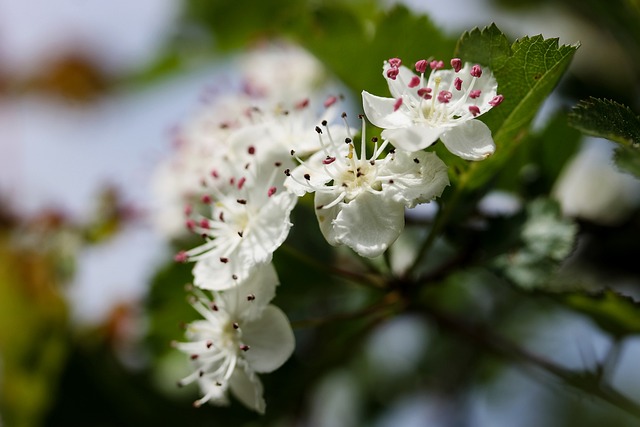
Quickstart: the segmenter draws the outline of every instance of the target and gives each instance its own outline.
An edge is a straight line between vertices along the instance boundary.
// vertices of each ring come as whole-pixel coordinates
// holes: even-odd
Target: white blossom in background
[[[254,270],[244,284],[221,292],[214,292],[211,299],[196,288],[193,306],[204,318],[186,325],[187,342],[174,343],[175,347],[190,356],[194,371],[180,381],[179,386],[197,382],[204,396],[194,402],[196,407],[208,402],[219,405],[227,404],[229,391],[246,406],[260,413],[264,413],[266,405],[263,396],[263,386],[257,374],[271,372],[280,367],[292,354],[295,344],[294,335],[286,315],[277,307],[268,303],[274,297],[278,279],[272,264],[263,264]]]
[[[337,141],[327,129],[315,128],[323,141],[323,149],[305,161],[299,160],[301,165],[289,172],[285,185],[292,193],[301,196],[309,192],[315,193],[315,211],[323,235],[331,245],[346,245],[362,256],[373,257],[380,255],[396,240],[404,227],[404,210],[438,197],[449,183],[446,166],[434,153],[420,152],[397,152],[393,151],[381,158],[387,145],[386,141],[379,146],[374,138],[376,147],[370,158],[366,156],[365,124],[364,119],[359,157],[351,136]]]
[[[295,103],[300,101],[306,97],[310,98],[315,96],[327,78],[326,68],[313,56],[301,48],[292,44],[283,42],[263,45],[247,53],[240,61],[240,71],[243,76],[245,91],[255,97],[269,99],[273,102]]]
[[[442,61],[418,61],[415,65],[417,75],[401,64],[401,59],[393,58],[383,64],[383,74],[387,81],[392,98],[386,98],[373,95],[365,91],[362,92],[364,112],[373,125],[384,129],[381,137],[388,140],[397,148],[408,151],[422,150],[440,139],[450,152],[462,158],[469,160],[481,160],[492,154],[496,150],[489,128],[476,118],[502,102],[503,96],[497,94],[497,83],[490,70],[483,70],[479,65],[463,64],[457,57],[451,61],[453,69],[443,70],[444,65]],[[430,74],[425,78],[427,68],[431,69]]]
[[[567,163],[558,179],[552,192],[554,198],[558,200],[565,215],[607,225],[614,225],[619,224],[627,219],[632,211],[640,205],[640,182],[632,176],[616,169],[612,161],[612,153],[613,143],[594,138],[585,138],[585,143],[582,149],[571,161]]]

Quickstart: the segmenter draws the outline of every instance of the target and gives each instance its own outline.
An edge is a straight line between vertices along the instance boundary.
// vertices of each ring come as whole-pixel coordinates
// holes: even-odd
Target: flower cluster
[[[317,63],[298,52],[302,61],[296,65],[296,55],[278,50],[272,63],[262,52],[259,60],[277,76],[262,75],[249,65],[241,93],[217,97],[195,121],[179,132],[179,156],[161,169],[161,185],[170,188],[171,199],[188,203],[182,209],[182,227],[203,238],[201,245],[177,253],[176,261],[193,263],[193,306],[203,318],[187,325],[186,341],[174,345],[189,356],[194,370],[179,384],[198,383],[204,395],[194,403],[227,403],[229,391],[248,407],[262,413],[266,409],[259,374],[274,371],[290,357],[294,348],[294,336],[284,312],[271,304],[279,279],[271,262],[274,251],[284,243],[291,229],[290,215],[300,197],[314,192],[313,208],[324,238],[333,246],[345,245],[362,257],[376,257],[384,253],[404,231],[405,211],[438,198],[449,184],[447,166],[437,155],[424,149],[439,139],[452,152],[469,161],[483,159],[495,150],[490,131],[477,117],[503,101],[491,72],[454,58],[451,70],[444,70],[442,61],[417,61],[415,75],[395,57],[384,63],[383,71],[393,98],[383,98],[362,92],[365,118],[382,129],[381,138],[366,138],[367,122],[362,114],[360,135],[349,123],[347,112],[338,113],[340,97],[328,96],[319,110],[312,107],[320,96],[298,74],[310,75],[308,81],[318,81]],[[285,79],[281,74],[283,69],[290,71]]]

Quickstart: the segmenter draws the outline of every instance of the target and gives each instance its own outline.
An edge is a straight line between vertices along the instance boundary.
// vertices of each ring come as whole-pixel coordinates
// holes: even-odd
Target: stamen
[[[500,94],[495,96],[494,96],[492,100],[490,102],[489,100],[489,105],[493,106],[494,107],[502,103],[504,99],[504,96]]]
[[[460,91],[462,88],[463,80],[458,77],[456,77],[453,84],[456,89],[456,90]]]
[[[480,114],[480,110],[478,106],[472,105],[471,104],[468,108],[471,113],[474,117],[478,116]]]
[[[449,103],[452,97],[452,93],[448,91],[442,90],[444,91],[440,91],[437,97],[438,101],[442,103]]]
[[[401,106],[403,102],[403,98],[398,98],[395,103],[394,106],[394,111],[397,111]]]
[[[473,99],[474,99],[478,98],[481,94],[481,90],[473,90],[469,92],[469,97]]]
[[[180,251],[174,256],[174,260],[177,262],[183,263],[187,262],[188,258],[186,251]]]
[[[391,67],[398,68],[402,63],[401,59],[396,57],[392,58],[391,57],[388,61],[391,66]]]
[[[444,62],[442,61],[434,60],[429,63],[431,69],[434,70],[442,69],[444,66]]]
[[[428,100],[432,98],[431,91],[432,93],[432,89],[428,87],[424,87],[426,88],[422,88],[417,91],[418,96],[426,100]]]
[[[386,76],[392,80],[396,80],[397,77],[399,73],[399,69],[395,67],[391,67],[393,68],[388,69],[386,73]]]
[[[424,60],[420,60],[415,63],[415,67],[416,71],[420,73],[424,73],[426,70],[427,65],[428,63],[427,61],[423,59]]]
[[[413,76],[408,84],[408,87],[411,88],[418,87],[416,86],[420,85],[421,79],[417,76]]]
[[[338,98],[335,96],[329,96],[324,102],[324,104],[323,104],[325,108],[328,108],[333,105],[338,101]]]
[[[267,193],[268,197],[270,197],[274,194],[276,193],[277,189],[275,186],[271,186],[268,190]]]
[[[482,70],[480,66],[476,64],[471,69],[471,73],[470,71],[471,76],[478,78],[481,77],[482,73]]]
[[[450,63],[455,72],[456,73],[457,73],[461,70],[462,66],[462,62],[460,58],[455,58],[451,59]]]

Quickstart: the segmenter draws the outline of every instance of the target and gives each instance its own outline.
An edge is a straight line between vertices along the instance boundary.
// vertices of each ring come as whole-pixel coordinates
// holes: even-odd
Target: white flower
[[[380,255],[396,240],[404,227],[404,207],[410,208],[419,203],[425,203],[440,195],[445,187],[449,184],[446,165],[433,153],[421,152],[392,152],[380,159],[387,142],[378,147],[376,138],[374,153],[370,158],[366,159],[366,140],[363,121],[362,139],[359,159],[351,138],[338,143],[328,131],[324,142],[323,149],[306,161],[299,160],[302,164],[289,173],[284,186],[299,196],[309,192],[315,192],[315,209],[321,230],[327,241],[333,245],[348,245],[361,256],[372,257]],[[317,130],[321,137],[325,135],[319,126]]]
[[[302,93],[312,96],[314,92],[327,77],[326,70],[322,63],[306,51],[296,45],[285,43],[262,45],[243,56],[240,66],[247,93],[256,97],[288,102],[298,102]]]
[[[364,110],[367,117],[374,125],[384,129],[381,136],[402,150],[413,151],[424,149],[440,139],[449,151],[467,160],[481,160],[492,154],[496,149],[489,129],[483,122],[474,119],[502,102],[503,96],[496,94],[497,82],[490,71],[468,63],[463,66],[458,58],[451,60],[453,70],[442,70],[443,65],[442,61],[433,61],[429,64],[424,60],[416,62],[416,70],[421,74],[417,75],[402,65],[397,57],[384,63],[383,74],[388,82],[392,98],[385,98],[372,95],[365,91],[362,92]],[[428,65],[432,70],[427,80],[424,74]]]
[[[174,343],[175,347],[188,354],[195,368],[192,373],[180,381],[178,385],[184,385],[197,381],[204,395],[193,403],[197,407],[207,402],[226,405],[228,390],[246,406],[260,413],[265,411],[262,383],[256,374],[271,372],[280,367],[292,354],[295,344],[295,339],[286,315],[278,307],[268,304],[275,294],[278,279],[272,264],[263,264],[253,272],[243,285],[221,292],[214,292],[212,300],[195,288],[196,297],[192,305],[204,317],[187,325],[186,332],[188,342]]]
[[[283,188],[284,175],[283,170],[290,161],[272,153],[260,155],[261,148],[238,140],[233,146],[238,148],[236,153],[230,149],[218,165],[221,169],[213,168],[204,183],[206,192],[201,201],[208,205],[209,213],[203,214],[193,211],[187,221],[188,228],[205,238],[205,243],[188,251],[180,252],[175,258],[179,261],[197,261],[193,271],[195,285],[204,289],[221,290],[236,286],[246,280],[254,266],[270,261],[273,253],[285,240],[291,226],[289,216],[298,199]],[[239,149],[246,146],[245,150]]]

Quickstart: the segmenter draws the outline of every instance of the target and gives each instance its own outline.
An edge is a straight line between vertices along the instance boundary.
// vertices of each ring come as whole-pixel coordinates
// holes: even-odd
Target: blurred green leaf
[[[66,307],[63,300],[57,291],[55,267],[46,256],[41,253],[27,250],[21,251],[10,247],[11,239],[0,233],[0,413],[7,426],[18,427],[34,427],[39,425],[44,414],[49,409],[59,374],[67,354],[68,338],[66,330],[67,322]]]
[[[563,295],[560,299],[564,302],[571,308],[587,315],[592,319],[604,330],[610,333],[615,337],[620,338],[630,334],[636,334],[640,333],[640,304],[629,297],[621,295],[612,290],[606,290],[598,294],[578,293],[572,293]]]
[[[569,123],[577,129],[586,134],[608,139],[621,145],[615,151],[614,161],[619,168],[640,178],[640,118],[628,107],[611,100],[591,97],[587,100],[580,101],[569,116]]]
[[[405,6],[397,5],[388,11],[378,13],[374,20],[363,20],[361,14],[343,5],[335,5],[319,7],[313,11],[307,24],[308,28],[299,27],[302,32],[298,34],[299,41],[325,64],[334,73],[357,94],[364,90],[383,96],[388,93],[387,83],[382,74],[383,61],[393,57],[401,57],[407,64],[428,57],[449,57],[454,41],[443,34],[427,16],[414,15]]]
[[[171,341],[182,339],[183,333],[179,327],[196,318],[198,314],[187,301],[187,294],[185,290],[185,285],[191,282],[193,278],[191,272],[193,265],[180,263],[171,260],[164,265],[153,278],[149,294],[146,300],[146,308],[149,315],[149,327],[147,338],[153,355],[159,357],[173,350],[170,346]]]
[[[614,153],[614,160],[617,166],[622,170],[632,174],[638,178],[640,178],[640,149],[632,147],[619,146]]]
[[[549,279],[561,261],[569,255],[573,248],[577,232],[577,225],[562,216],[557,202],[546,199],[537,199],[527,205],[527,218],[521,230],[520,247],[498,257],[494,261],[494,266],[499,270],[510,280],[519,286],[528,289],[545,287],[548,283]]]
[[[611,100],[594,98],[592,97],[587,100],[580,101],[570,114],[569,119],[570,125],[586,134],[595,136],[605,138],[624,145],[636,144],[640,144],[640,118],[628,107]]]

